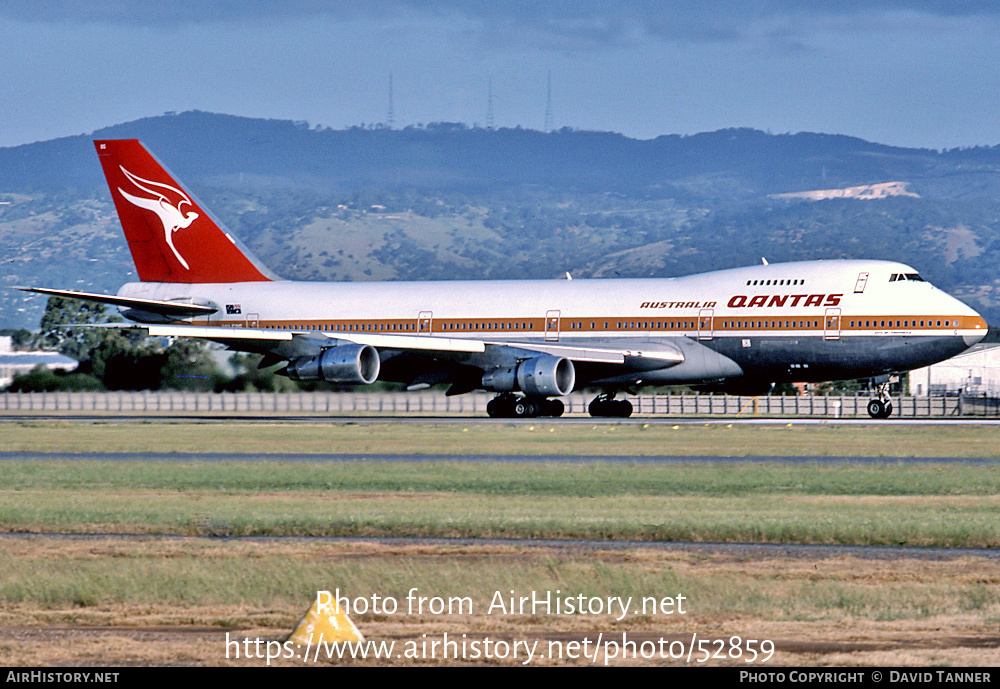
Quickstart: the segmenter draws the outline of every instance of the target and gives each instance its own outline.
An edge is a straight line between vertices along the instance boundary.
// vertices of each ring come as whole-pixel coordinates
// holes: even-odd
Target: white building
[[[11,384],[15,375],[27,373],[37,366],[42,366],[55,370],[73,370],[79,364],[74,360],[57,353],[40,351],[24,352],[13,351],[11,336],[0,336],[0,388],[4,388]]]
[[[909,393],[917,396],[965,393],[995,397],[1000,397],[1000,345],[978,345],[967,352],[931,366],[913,370],[909,375]]]

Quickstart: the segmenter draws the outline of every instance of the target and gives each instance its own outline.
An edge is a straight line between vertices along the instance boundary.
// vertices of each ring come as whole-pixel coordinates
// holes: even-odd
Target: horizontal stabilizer
[[[152,300],[122,297],[114,295],[109,295],[45,288],[15,287],[15,289],[64,298],[68,298],[129,308],[170,317],[181,317],[204,316],[214,313],[219,309],[211,306],[200,305],[189,302]]]

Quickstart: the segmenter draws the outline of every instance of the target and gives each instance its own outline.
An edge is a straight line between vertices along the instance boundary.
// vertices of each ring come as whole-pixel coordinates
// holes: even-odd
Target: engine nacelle
[[[345,344],[323,350],[319,355],[312,357],[303,357],[290,362],[287,369],[288,378],[299,381],[315,381],[322,380],[333,383],[364,384],[371,384],[377,379],[380,369],[380,360],[377,350],[370,345]]]
[[[546,354],[509,366],[499,367],[484,374],[482,380],[483,387],[488,390],[503,392],[521,391],[530,396],[562,396],[571,393],[575,384],[575,369],[571,360]]]

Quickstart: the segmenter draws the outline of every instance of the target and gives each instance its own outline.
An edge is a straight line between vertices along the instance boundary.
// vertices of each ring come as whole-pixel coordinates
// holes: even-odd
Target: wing
[[[335,335],[317,331],[283,331],[266,329],[184,325],[129,324],[109,324],[109,327],[145,330],[152,337],[189,337],[210,340],[240,351],[258,352],[262,351],[287,353],[291,357],[314,354],[324,347],[346,342],[362,345],[370,345],[378,349],[446,354],[481,354],[493,349],[502,349],[514,352],[550,354],[581,362],[619,364],[629,363],[642,369],[642,360],[646,361],[645,368],[662,368],[683,362],[684,356],[679,350],[668,345],[642,350],[608,347],[582,347],[524,341],[496,341],[468,338],[450,338],[435,336],[396,335],[339,333]]]
[[[262,354],[261,368],[288,361],[287,375],[297,379],[352,383],[371,383],[382,370],[382,379],[407,383],[411,388],[444,382],[453,384],[448,394],[458,394],[482,387],[484,374],[494,372],[493,389],[500,391],[525,384],[517,375],[528,375],[521,363],[532,361],[553,366],[572,362],[569,368],[587,372],[579,378],[571,371],[567,383],[597,381],[628,382],[628,375],[670,368],[686,362],[685,348],[665,341],[635,345],[635,349],[615,342],[578,345],[530,340],[519,341],[394,334],[275,330],[271,329],[177,324],[176,319],[207,316],[218,311],[218,306],[185,301],[164,301],[43,288],[18,287],[24,291],[126,307],[125,316],[144,322],[107,324],[98,327],[144,331],[154,337],[186,337],[213,341],[235,351]],[[565,394],[557,384],[538,394]]]
[[[288,361],[292,370],[296,362],[315,363],[314,369],[322,372],[324,363],[319,360],[326,352],[360,352],[365,348],[375,349],[383,363],[390,362],[389,370],[395,373],[390,379],[411,383],[415,381],[451,382],[460,393],[478,388],[482,373],[543,356],[598,368],[605,374],[660,370],[684,363],[685,356],[681,349],[666,343],[652,344],[640,350],[611,346],[577,346],[529,341],[495,341],[483,339],[367,333],[330,333],[306,330],[298,331],[187,325],[121,324],[102,326],[123,329],[142,330],[155,337],[188,337],[208,340],[224,345],[231,350],[264,354],[263,366]],[[342,379],[323,377],[332,382],[371,382],[365,378]]]

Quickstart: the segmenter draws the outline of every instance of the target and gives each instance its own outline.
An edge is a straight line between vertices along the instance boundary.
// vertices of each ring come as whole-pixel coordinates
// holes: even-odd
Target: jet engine
[[[325,349],[319,355],[312,357],[303,357],[290,362],[287,368],[287,377],[299,381],[315,381],[322,380],[333,383],[364,384],[371,384],[377,379],[380,369],[380,358],[376,349],[370,345],[345,344]]]
[[[575,383],[575,369],[571,360],[561,357],[545,354],[540,356],[508,366],[501,366],[484,374],[482,380],[483,387],[488,390],[503,392],[521,391],[529,396],[538,397],[567,395],[573,390]]]

